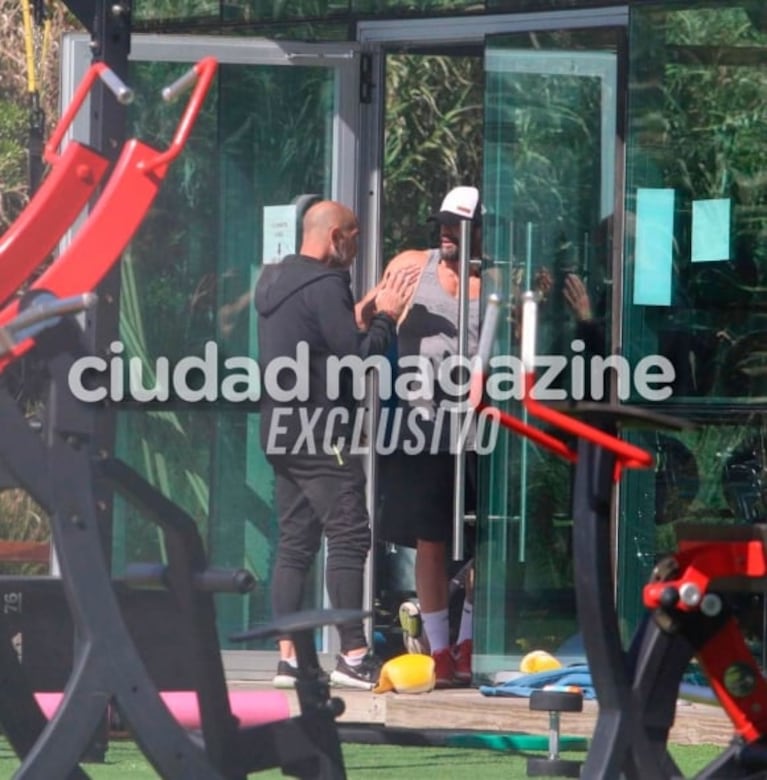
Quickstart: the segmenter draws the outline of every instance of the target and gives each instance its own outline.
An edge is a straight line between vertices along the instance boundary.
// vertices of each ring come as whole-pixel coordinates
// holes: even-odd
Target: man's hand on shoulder
[[[385,313],[397,322],[406,309],[414,293],[421,271],[419,266],[413,264],[402,266],[396,269],[388,268],[379,286],[375,299],[376,313]]]
[[[390,295],[385,295],[379,305],[378,294],[384,291],[395,273],[399,271],[407,271],[407,277],[414,277],[410,292],[411,297],[415,290],[422,270],[426,262],[428,252],[421,250],[406,250],[392,258],[388,264],[382,279],[372,288],[365,295],[355,306],[355,314],[358,327],[362,330],[366,330],[370,323],[371,318],[377,313],[383,312],[389,314],[386,307],[396,310],[399,305],[394,305]],[[395,319],[399,318],[407,307],[408,300]]]

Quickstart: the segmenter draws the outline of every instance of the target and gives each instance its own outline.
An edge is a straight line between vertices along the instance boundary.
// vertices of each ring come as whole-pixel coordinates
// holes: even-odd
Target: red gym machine
[[[62,153],[59,150],[69,129],[96,81],[100,79],[112,92],[121,104],[128,104],[133,98],[133,93],[102,61],[92,64],[77,89],[70,104],[62,116],[44,149],[44,159],[51,167],[49,173],[21,214],[0,238],[0,304],[5,303],[47,258],[84,208],[103,178],[109,166],[109,160],[95,150],[75,140],[68,140]]]
[[[599,715],[581,776],[594,780],[610,780],[621,776],[631,780],[670,780],[682,775],[668,751],[668,738],[674,719],[680,682],[694,656],[708,675],[711,686],[734,725],[733,742],[695,777],[763,778],[767,769],[767,685],[728,605],[727,592],[765,586],[767,575],[767,529],[761,525],[726,527],[699,526],[684,528],[678,550],[659,562],[643,594],[647,613],[627,650],[623,648],[614,600],[615,584],[612,572],[609,507],[611,494],[624,468],[649,468],[654,464],[651,454],[617,437],[618,426],[683,429],[687,422],[627,405],[576,403],[563,410],[542,404],[534,398],[537,305],[533,292],[523,295],[522,358],[525,374],[524,406],[530,416],[550,426],[546,432],[496,409],[498,423],[574,463],[575,473],[572,502],[575,587],[579,624],[585,627],[583,642],[599,706]],[[480,343],[480,366],[488,365],[501,304],[497,296],[489,297]],[[476,408],[488,408],[482,400],[485,374],[481,368],[473,374],[471,400]],[[577,441],[573,447],[553,435],[553,429]]]

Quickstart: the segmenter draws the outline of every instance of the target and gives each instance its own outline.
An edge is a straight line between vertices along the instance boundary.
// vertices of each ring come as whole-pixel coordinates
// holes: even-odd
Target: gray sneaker
[[[424,631],[421,616],[420,607],[418,603],[413,601],[404,601],[399,608],[399,620],[402,630],[404,647],[408,653],[413,653],[430,655],[430,648],[427,636]]]
[[[347,663],[342,655],[338,656],[336,668],[331,672],[330,679],[331,684],[336,686],[357,688],[367,690],[372,690],[378,682],[382,661],[369,652],[363,659],[359,665],[352,666]]]

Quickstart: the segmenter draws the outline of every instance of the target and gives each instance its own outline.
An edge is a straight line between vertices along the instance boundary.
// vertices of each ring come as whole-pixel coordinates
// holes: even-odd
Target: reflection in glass
[[[632,11],[629,89],[629,129],[627,143],[627,198],[625,347],[632,365],[644,355],[659,354],[669,359],[676,370],[670,403],[693,399],[763,398],[767,395],[766,368],[767,321],[765,317],[767,250],[767,189],[764,178],[767,119],[764,96],[767,85],[767,33],[754,14],[742,8],[679,10],[646,6]],[[654,232],[656,245],[663,237],[663,246],[654,255],[669,253],[669,295],[652,299],[638,293],[649,281],[642,271],[644,239]],[[641,214],[647,192],[672,194],[666,215],[670,228],[659,238],[656,218]]]
[[[524,34],[493,38],[486,51],[485,154],[486,249],[496,268],[510,315],[497,344],[498,354],[519,355],[519,292],[533,288],[540,296],[538,352],[549,356],[602,355],[609,349],[609,315],[611,303],[611,241],[615,195],[616,59],[615,30]],[[475,625],[483,627],[477,639],[478,669],[489,677],[497,670],[518,668],[518,656],[537,648],[553,651],[566,661],[582,658],[574,607],[572,571],[571,471],[569,465],[514,435],[502,433],[489,465],[479,524],[479,557]],[[572,396],[572,378],[567,368],[551,386],[565,397]],[[513,414],[523,416],[518,404],[510,400],[506,405]],[[581,294],[577,303],[570,296],[574,279]],[[573,339],[584,339],[583,345],[573,345]]]
[[[750,523],[764,519],[764,421],[759,409],[767,395],[767,308],[767,186],[764,178],[767,131],[764,95],[767,88],[767,30],[760,3],[726,8],[674,9],[657,5],[632,9],[630,43],[623,337],[624,349],[632,364],[645,355],[662,355],[673,364],[675,375],[668,403],[675,413],[699,423],[697,430],[675,437],[657,434],[655,442],[642,439],[659,456],[655,473],[627,473],[621,492],[619,551],[619,600],[627,637],[643,613],[639,595],[659,555],[673,546],[679,523]],[[648,229],[640,215],[642,192],[673,191],[667,243],[671,268],[669,301],[637,301],[635,283],[641,234]]]
[[[225,376],[224,363],[229,357],[258,357],[251,294],[265,248],[264,213],[268,207],[290,204],[304,192],[330,196],[335,82],[335,72],[329,68],[222,65],[215,93],[210,95],[185,152],[169,174],[169,180],[123,261],[119,330],[125,357],[141,360],[145,386],[151,386],[152,368],[161,356],[173,366],[184,356],[203,356],[206,344],[215,343],[218,378]],[[257,406],[253,403],[230,403],[220,400],[197,404],[182,404],[172,397],[168,403],[118,408],[116,453],[198,521],[213,566],[246,567],[256,575],[257,587],[248,597],[219,596],[218,615],[222,637],[270,618],[269,583],[277,524],[272,508],[272,475],[259,447]],[[114,563],[117,574],[128,561],[163,559],[163,543],[155,528],[123,502],[116,502]],[[139,62],[130,75],[138,95],[151,95],[190,66]],[[165,118],[154,102],[137,102],[131,113],[132,132],[143,138],[160,137],[176,117]],[[313,605],[320,605],[321,588],[307,595]]]
[[[623,574],[619,582],[619,606],[627,638],[643,614],[641,599],[642,585],[647,582],[656,563],[665,554],[675,549],[680,528],[692,524],[714,524],[719,525],[763,523],[767,521],[767,420],[763,414],[752,414],[723,425],[716,414],[702,412],[694,429],[681,432],[659,431],[636,431],[629,434],[631,440],[654,454],[657,466],[651,471],[627,471],[622,480],[622,515],[627,521],[620,525],[621,570]]]

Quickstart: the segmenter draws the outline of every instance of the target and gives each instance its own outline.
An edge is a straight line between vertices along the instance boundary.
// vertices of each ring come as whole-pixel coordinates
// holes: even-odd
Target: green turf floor
[[[436,748],[360,745],[348,745],[343,748],[349,780],[495,780],[521,780],[526,777],[526,755],[544,755],[537,753],[523,754],[459,748]],[[110,746],[106,763],[83,765],[87,772],[95,780],[148,780],[158,777],[131,741],[113,741]],[[692,776],[721,752],[721,748],[709,745],[695,746],[672,746],[671,752],[686,777]],[[4,741],[0,746],[0,779],[5,780],[11,778],[20,763]],[[274,780],[285,777],[278,769],[248,776]],[[583,760],[584,753],[563,753],[564,758]]]

